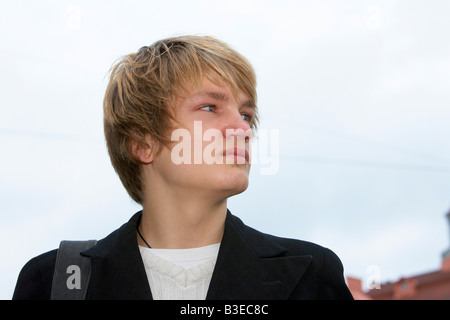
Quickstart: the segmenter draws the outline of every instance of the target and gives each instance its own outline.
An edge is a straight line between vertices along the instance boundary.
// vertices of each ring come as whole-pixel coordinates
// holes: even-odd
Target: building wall
[[[361,280],[354,278],[347,278],[347,283],[351,292],[356,300],[450,300],[450,257],[446,257],[443,262],[440,270],[419,275],[400,279],[394,283],[390,283],[382,284],[380,289],[374,289],[366,292],[362,291]]]

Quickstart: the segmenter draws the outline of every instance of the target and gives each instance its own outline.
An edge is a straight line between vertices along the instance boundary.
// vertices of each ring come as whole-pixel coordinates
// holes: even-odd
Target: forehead
[[[205,76],[200,83],[196,85],[192,84],[184,89],[179,97],[182,101],[193,101],[201,99],[208,98],[216,101],[225,102],[230,102],[234,101],[240,104],[244,104],[255,107],[254,102],[241,90],[237,90],[237,92],[233,92],[229,86],[223,81],[218,82],[212,81]]]

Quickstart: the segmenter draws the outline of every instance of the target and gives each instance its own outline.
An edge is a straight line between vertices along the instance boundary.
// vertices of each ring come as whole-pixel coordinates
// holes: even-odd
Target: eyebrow
[[[228,101],[229,101],[229,97],[226,94],[218,92],[206,91],[201,91],[197,93],[193,96],[196,97],[207,96],[216,100],[225,102]]]
[[[193,96],[196,97],[207,96],[218,101],[226,102],[229,101],[229,97],[225,94],[220,92],[208,91],[201,91],[197,93]],[[249,99],[240,105],[246,107],[253,108],[251,109],[256,109],[256,105]]]

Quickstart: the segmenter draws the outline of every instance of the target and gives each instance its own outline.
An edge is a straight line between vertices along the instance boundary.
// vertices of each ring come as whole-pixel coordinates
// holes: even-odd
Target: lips
[[[232,163],[243,164],[248,163],[249,161],[249,154],[247,150],[241,148],[235,147],[233,148],[229,148],[225,150],[224,149],[223,155],[226,157],[233,157],[235,161]]]

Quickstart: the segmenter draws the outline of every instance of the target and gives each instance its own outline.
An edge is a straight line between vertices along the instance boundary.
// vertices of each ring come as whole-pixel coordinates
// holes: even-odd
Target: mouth
[[[241,148],[236,147],[232,148],[229,148],[225,150],[224,149],[223,156],[229,159],[233,159],[233,162],[225,162],[228,164],[234,164],[232,163],[240,164],[244,164],[249,163],[249,154],[247,150]]]

